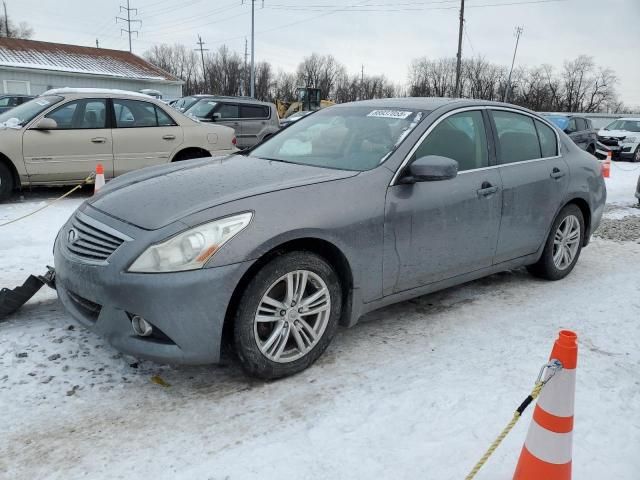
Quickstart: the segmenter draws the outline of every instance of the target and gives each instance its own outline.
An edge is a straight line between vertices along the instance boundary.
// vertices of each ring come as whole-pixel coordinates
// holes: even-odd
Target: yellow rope
[[[66,197],[92,180],[94,176],[93,174],[87,177],[87,178],[67,192],[61,196],[53,200],[47,204],[31,212],[20,217],[16,218],[4,223],[0,224],[0,228],[5,226],[16,222],[33,215],[52,205],[58,201]]]
[[[494,441],[482,457],[477,463],[471,471],[465,478],[465,480],[471,480],[476,476],[478,472],[512,429],[521,417],[521,413],[516,410],[511,420]],[[544,382],[536,382],[536,384],[530,395],[533,401],[538,397],[541,391],[544,386]]]

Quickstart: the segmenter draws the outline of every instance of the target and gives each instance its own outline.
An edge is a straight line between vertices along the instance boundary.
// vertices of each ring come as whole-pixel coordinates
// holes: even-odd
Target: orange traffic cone
[[[602,164],[601,168],[602,170],[602,174],[604,178],[610,178],[610,173],[612,157],[612,153],[613,152],[609,151],[606,158]]]
[[[572,438],[577,356],[577,335],[571,331],[561,330],[549,358],[559,360],[563,368],[555,373],[555,378],[546,384],[539,397],[525,443],[514,474],[514,480],[570,480],[572,467]],[[547,377],[551,374],[548,370]]]
[[[94,194],[98,193],[101,187],[105,186],[104,169],[102,163],[98,163],[96,167],[96,172],[94,186]]]

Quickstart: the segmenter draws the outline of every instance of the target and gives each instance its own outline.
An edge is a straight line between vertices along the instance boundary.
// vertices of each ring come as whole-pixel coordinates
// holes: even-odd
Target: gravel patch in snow
[[[612,218],[604,217],[598,229],[594,232],[594,236],[608,240],[611,240],[619,242],[635,242],[640,243],[640,215],[634,215],[630,214],[620,218]]]

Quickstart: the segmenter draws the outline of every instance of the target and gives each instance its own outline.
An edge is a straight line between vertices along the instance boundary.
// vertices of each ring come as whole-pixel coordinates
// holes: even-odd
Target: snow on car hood
[[[122,176],[110,182],[94,197],[87,202],[94,208],[121,220],[148,230],[157,229],[200,211],[240,199],[294,187],[341,179],[355,176],[358,172],[331,169],[265,160],[252,157],[236,155],[219,159],[210,158],[142,169]]]

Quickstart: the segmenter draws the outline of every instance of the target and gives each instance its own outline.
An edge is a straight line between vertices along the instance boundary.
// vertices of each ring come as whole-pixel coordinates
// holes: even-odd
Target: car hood
[[[121,220],[148,230],[158,229],[194,213],[240,199],[290,188],[342,179],[355,176],[358,172],[331,169],[265,160],[248,156],[235,155],[218,159],[208,158],[143,169],[124,175],[109,183],[95,196],[87,202],[92,207]]]
[[[598,136],[605,137],[614,137],[619,138],[617,137],[636,136],[640,136],[640,133],[635,132],[635,136],[633,131],[632,132],[624,130],[599,130],[598,132]]]

